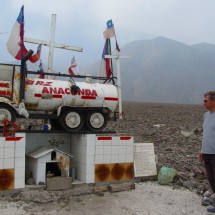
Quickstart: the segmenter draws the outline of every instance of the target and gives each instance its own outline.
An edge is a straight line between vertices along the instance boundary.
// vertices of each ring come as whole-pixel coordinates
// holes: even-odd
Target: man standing
[[[204,106],[208,111],[204,114],[203,121],[203,129],[202,150],[202,157],[204,161],[207,174],[207,177],[213,192],[213,198],[215,195],[215,91],[209,91],[204,94]],[[209,212],[215,213],[215,207],[211,207],[206,210]]]

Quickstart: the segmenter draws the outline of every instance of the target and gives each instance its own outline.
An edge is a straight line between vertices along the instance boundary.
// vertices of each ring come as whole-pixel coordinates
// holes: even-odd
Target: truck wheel
[[[59,121],[62,128],[70,132],[76,132],[81,130],[83,126],[84,122],[83,114],[80,112],[76,110],[66,110],[60,117]]]
[[[86,124],[89,129],[94,132],[102,131],[106,126],[107,124],[107,119],[106,115],[99,111],[92,111],[87,114],[87,119]]]
[[[11,108],[7,106],[3,105],[0,105],[0,130],[3,130],[4,122],[4,120],[5,118],[10,121],[14,123],[15,123],[16,119],[16,115],[15,111]],[[12,126],[11,125],[7,125],[8,128]]]

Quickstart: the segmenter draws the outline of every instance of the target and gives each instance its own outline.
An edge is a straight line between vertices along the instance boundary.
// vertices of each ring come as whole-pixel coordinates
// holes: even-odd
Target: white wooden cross
[[[49,50],[48,65],[48,73],[52,73],[53,61],[54,48],[59,48],[63,49],[76,51],[81,52],[83,51],[83,48],[72,46],[64,44],[56,44],[55,41],[55,37],[56,19],[56,14],[52,14],[51,32],[50,35],[50,41],[41,40],[29,38],[27,37],[24,38],[24,41],[27,42],[35,44],[41,44],[47,46],[49,46]]]
[[[122,104],[121,89],[121,81],[120,66],[120,59],[127,59],[131,57],[129,56],[120,56],[120,54],[117,50],[116,52],[116,55],[105,55],[105,58],[109,58],[114,59],[116,60],[116,64],[117,78],[117,83],[119,104],[119,119],[122,119]]]

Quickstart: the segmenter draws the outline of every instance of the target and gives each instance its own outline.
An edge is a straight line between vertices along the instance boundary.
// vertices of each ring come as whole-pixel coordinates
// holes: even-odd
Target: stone
[[[188,189],[192,190],[196,188],[197,188],[197,184],[195,182],[191,181],[184,181],[183,183],[183,187],[187,188]]]
[[[51,178],[46,178],[46,189],[50,191],[57,190],[67,190],[72,188],[72,178],[70,177],[53,177]]]

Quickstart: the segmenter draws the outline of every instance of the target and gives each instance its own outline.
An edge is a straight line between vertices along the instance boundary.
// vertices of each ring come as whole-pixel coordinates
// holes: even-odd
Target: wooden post
[[[56,14],[52,14],[52,19],[51,28],[50,37],[51,35],[50,40],[49,52],[48,63],[48,73],[52,73],[53,60],[54,48],[55,35],[56,21]]]
[[[131,57],[127,56],[120,56],[120,54],[117,50],[116,55],[105,55],[105,58],[111,58],[116,60],[116,64],[117,76],[117,86],[118,90],[119,104],[119,119],[122,119],[122,104],[121,89],[121,81],[120,66],[120,59],[127,59]]]
[[[72,46],[65,44],[56,44],[55,42],[55,38],[56,20],[56,14],[52,14],[51,32],[50,35],[50,41],[41,40],[37,39],[34,39],[26,37],[24,39],[25,42],[36,44],[41,44],[47,46],[49,46],[48,66],[48,71],[46,72],[50,73],[52,72],[53,62],[54,47],[55,48],[57,48],[69,50],[81,52],[83,51],[83,48]]]

